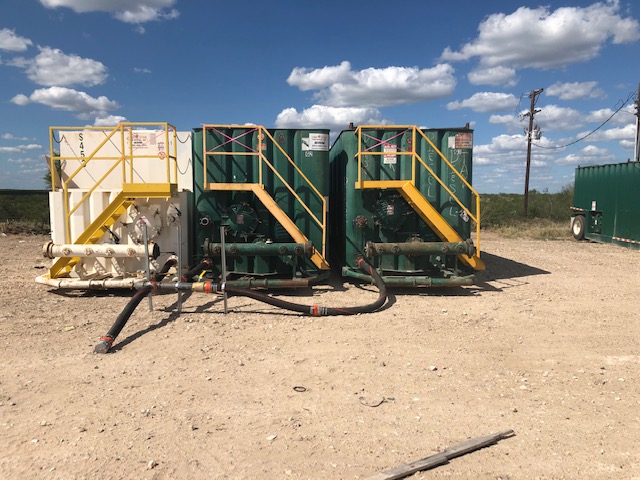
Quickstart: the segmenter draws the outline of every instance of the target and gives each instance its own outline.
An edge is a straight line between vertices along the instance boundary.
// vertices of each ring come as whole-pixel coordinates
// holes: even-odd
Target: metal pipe
[[[258,279],[250,278],[242,280],[227,280],[226,284],[230,286],[239,288],[260,289],[283,288],[307,288],[329,277],[330,272],[324,272],[312,277],[285,279],[260,278]]]
[[[222,282],[223,286],[226,282],[227,276],[227,269],[226,258],[227,254],[225,246],[225,238],[226,230],[225,226],[221,225],[220,228],[220,238],[221,242],[220,246],[221,254]],[[228,312],[228,296],[225,290],[223,296],[223,309],[225,316]],[[260,143],[262,137],[260,134],[259,139]],[[261,146],[259,150],[261,152]]]
[[[311,257],[313,253],[313,246],[310,242],[304,243],[275,243],[257,242],[255,243],[227,243],[224,248],[226,255],[231,256],[282,256],[287,255]],[[204,253],[214,257],[220,257],[222,252],[222,243],[210,243],[208,239],[203,244]]]
[[[102,279],[90,280],[68,279],[70,278],[54,279],[49,278],[44,275],[36,278],[36,283],[46,285],[57,288],[64,289],[95,290],[120,289],[133,289],[136,282],[140,280],[135,278],[119,279]]]
[[[472,286],[475,280],[475,275],[470,275],[466,276],[458,276],[446,278],[431,277],[425,276],[381,276],[386,285],[390,287],[432,287],[445,286],[449,287],[454,286]],[[352,270],[348,267],[343,267],[342,272],[343,276],[352,278],[371,283],[374,283],[372,278],[368,275]]]
[[[419,242],[421,241],[398,243],[383,243],[367,242],[365,249],[365,255],[369,258],[374,256],[389,255],[452,255],[465,254],[471,256],[475,253],[475,248],[471,240],[460,242]]]
[[[175,210],[176,210],[178,219],[177,224],[177,240],[176,251],[179,254],[177,267],[178,275],[180,276],[182,272],[182,256],[183,258],[182,251],[183,253],[182,244],[182,232],[181,213],[176,206]],[[177,311],[179,316],[182,312],[182,302],[183,300],[182,293],[178,291],[177,298]],[[177,139],[177,134],[174,129],[174,133]],[[177,148],[177,147],[174,142],[174,147]],[[177,157],[175,162],[177,166]],[[174,140],[175,143],[175,137]]]
[[[138,258],[144,258],[148,249],[152,259],[156,259],[160,254],[160,247],[156,244],[151,242],[146,245],[141,245],[132,244],[128,245],[103,243],[101,244],[56,244],[51,241],[43,246],[43,257],[53,259],[62,257],[66,258],[79,257],[92,257],[119,258],[123,257]]]
[[[141,221],[143,225],[143,234],[145,253],[145,270],[147,281],[151,281],[151,269],[149,260],[149,256],[148,241],[149,241],[148,234],[148,222],[146,217],[141,217]],[[149,292],[148,297],[148,308],[150,312],[153,311],[153,303],[152,296]]]

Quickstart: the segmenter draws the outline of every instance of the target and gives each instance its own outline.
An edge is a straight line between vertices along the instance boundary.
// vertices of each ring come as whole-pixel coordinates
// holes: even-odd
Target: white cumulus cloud
[[[352,70],[349,62],[344,61],[338,66],[327,66],[317,69],[297,67],[293,69],[287,80],[290,85],[296,86],[302,90],[318,90],[314,95],[314,100],[321,105],[340,107],[352,107],[357,106],[378,107],[422,102],[445,97],[453,93],[456,83],[453,68],[447,64],[441,64],[432,68],[404,67],[391,66],[383,68],[369,68],[357,71]]]
[[[495,67],[478,68],[472,71],[468,75],[468,79],[471,84],[476,85],[503,85],[509,87],[515,86],[517,83],[516,72],[513,68],[501,66],[493,66]]]
[[[465,108],[469,108],[476,112],[498,112],[513,109],[518,105],[519,101],[514,95],[505,93],[487,92],[477,92],[469,98],[461,101],[448,102],[447,107],[448,110],[457,110]]]
[[[289,85],[298,87],[301,91],[316,90],[320,90],[329,87],[336,82],[343,83],[349,83],[354,81],[353,74],[351,70],[351,64],[347,61],[343,61],[340,65],[334,66],[326,66],[322,68],[314,69],[299,67],[294,68],[287,79]]]
[[[620,16],[620,0],[610,0],[583,7],[562,7],[552,11],[547,7],[530,8],[521,7],[511,14],[497,13],[490,15],[480,23],[478,37],[457,51],[447,47],[440,57],[445,61],[464,61],[478,56],[483,67],[500,66],[540,68],[545,69],[561,67],[571,63],[587,61],[596,56],[610,39],[615,44],[635,42],[640,39],[640,23],[633,18]]]
[[[619,127],[608,129],[601,129],[588,136],[589,141],[631,141],[635,139],[636,131],[636,126],[634,122],[623,127]],[[581,138],[590,133],[587,131],[578,134],[575,138]]]
[[[138,24],[154,21],[167,20],[179,17],[179,11],[172,8],[175,4],[177,0],[40,0],[41,4],[48,8],[53,8],[65,7],[71,9],[77,13],[98,12],[106,12],[111,14],[117,19],[125,23]]]
[[[0,153],[20,153],[21,151],[19,148],[15,147],[6,147],[0,146]]]
[[[593,122],[602,123],[608,121],[614,124],[624,125],[628,123],[630,116],[635,114],[635,105],[628,105],[616,113],[616,112],[610,108],[606,108],[592,111],[585,117],[588,122]]]
[[[122,122],[127,121],[127,118],[122,116],[105,114],[107,113],[102,111],[95,119],[94,126],[114,126]]]
[[[20,141],[29,140],[29,138],[27,137],[19,137],[14,135],[10,133],[7,133],[0,135],[0,138],[4,140],[16,140]]]
[[[106,96],[93,97],[84,92],[64,87],[53,86],[49,88],[35,90],[30,96],[19,94],[12,98],[12,103],[22,106],[32,103],[37,103],[45,105],[55,109],[68,111],[85,113],[109,111],[119,107],[116,101],[109,100]]]
[[[0,31],[0,50],[10,51],[14,52],[18,52],[25,51],[31,44],[32,46],[32,41],[24,37],[15,34],[15,31],[7,28],[2,28]]]
[[[512,123],[512,122],[516,121],[516,117],[513,115],[491,115],[489,119],[489,123],[494,124],[503,124],[503,125]]]
[[[376,108],[338,107],[334,107],[318,105],[314,105],[311,107],[299,112],[294,108],[289,108],[285,109],[278,114],[275,123],[276,127],[281,128],[329,128],[332,130],[342,130],[347,128],[350,123],[359,124],[381,124],[386,123],[382,118],[382,114]]]
[[[615,157],[606,149],[597,147],[592,145],[588,145],[578,152],[569,154],[557,160],[556,163],[562,165],[590,165],[610,163],[615,161]]]
[[[98,61],[71,54],[66,54],[58,49],[47,47],[40,47],[40,53],[32,60],[27,62],[27,72],[28,78],[37,84],[45,86],[68,86],[73,85],[94,86],[104,83],[107,77],[107,69],[105,65]]]
[[[540,112],[535,115],[535,120],[541,128],[556,131],[569,131],[584,127],[585,121],[585,116],[580,112],[572,108],[562,107],[550,104],[540,108]]]
[[[561,100],[572,100],[584,98],[605,98],[606,96],[604,91],[596,88],[598,82],[592,81],[587,82],[573,82],[565,83],[557,82],[550,86],[545,91],[548,96],[557,96]]]

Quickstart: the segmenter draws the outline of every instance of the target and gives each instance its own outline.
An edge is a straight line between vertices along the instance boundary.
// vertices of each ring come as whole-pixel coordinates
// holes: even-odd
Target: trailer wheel
[[[585,233],[585,217],[582,215],[577,215],[572,218],[571,228],[573,237],[577,240],[583,240]]]

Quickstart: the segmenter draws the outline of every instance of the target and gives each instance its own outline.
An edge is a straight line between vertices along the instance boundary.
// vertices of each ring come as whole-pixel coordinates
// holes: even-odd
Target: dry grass
[[[28,220],[6,220],[0,223],[0,233],[7,234],[22,234],[45,235],[50,234],[50,226],[45,223]]]
[[[522,238],[540,240],[567,240],[571,239],[571,235],[569,221],[560,222],[544,219],[534,219],[526,221],[516,221],[509,225],[493,226],[484,230],[497,233],[502,236],[508,238]]]

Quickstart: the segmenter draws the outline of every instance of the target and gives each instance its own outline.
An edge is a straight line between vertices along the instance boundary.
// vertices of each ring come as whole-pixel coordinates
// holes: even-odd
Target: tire
[[[585,217],[582,215],[577,215],[572,218],[571,229],[573,237],[577,240],[583,240],[585,233]]]

